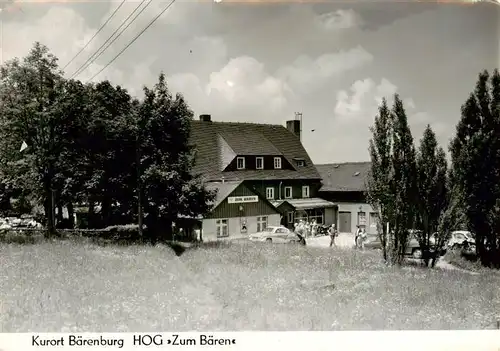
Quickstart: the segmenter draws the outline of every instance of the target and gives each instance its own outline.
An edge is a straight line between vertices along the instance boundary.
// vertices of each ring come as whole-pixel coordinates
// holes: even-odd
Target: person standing
[[[297,226],[296,232],[300,234],[302,236],[306,235],[304,233],[304,224],[302,220],[300,220]]]
[[[330,236],[330,247],[334,246],[336,247],[335,239],[338,235],[338,230],[337,232],[335,224],[332,224],[329,229],[328,231]]]
[[[360,226],[358,225],[356,225],[356,229],[354,241],[355,241],[355,246],[357,249],[358,245],[358,239],[361,232]]]
[[[360,233],[359,235],[360,247],[363,251],[364,249],[364,245],[367,238],[367,234],[365,230],[365,228],[363,228]]]

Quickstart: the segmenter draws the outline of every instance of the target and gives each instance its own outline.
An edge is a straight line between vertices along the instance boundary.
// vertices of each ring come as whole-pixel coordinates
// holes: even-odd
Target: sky
[[[368,143],[372,124],[382,97],[390,98],[397,92],[403,99],[415,141],[419,141],[427,123],[436,132],[440,145],[447,148],[460,116],[460,107],[473,89],[479,72],[485,69],[491,70],[499,66],[499,6],[486,3],[479,4],[361,0],[312,2],[260,1],[246,2],[177,0],[145,33],[99,75],[93,77],[125,47],[169,2],[155,0],[105,52],[76,77],[82,81],[107,79],[128,89],[132,95],[141,96],[143,86],[153,86],[161,71],[165,73],[171,92],[182,93],[195,115],[211,114],[214,121],[226,121],[283,124],[298,112],[303,113],[302,141],[314,163],[330,163],[369,160]],[[84,46],[122,1],[51,1],[32,0],[25,2],[7,3],[1,13],[1,61],[25,56],[35,41],[45,44],[59,58],[62,69]],[[127,0],[85,50],[64,69],[66,76],[71,77],[139,4],[138,0]]]

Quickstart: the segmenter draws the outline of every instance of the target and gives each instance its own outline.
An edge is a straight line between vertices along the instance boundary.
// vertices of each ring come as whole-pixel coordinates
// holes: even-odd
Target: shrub
[[[0,230],[0,242],[10,244],[35,244],[40,242],[44,240],[45,230],[41,230],[37,229],[29,230],[10,229],[6,230]]]
[[[477,255],[469,254],[461,250],[448,250],[444,258],[448,262],[456,267],[472,271],[478,271],[482,269],[479,259]]]

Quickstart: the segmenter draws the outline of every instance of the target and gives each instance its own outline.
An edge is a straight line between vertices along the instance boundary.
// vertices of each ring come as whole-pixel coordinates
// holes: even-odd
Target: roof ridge
[[[196,120],[191,121],[194,122],[200,123],[223,124],[230,124],[243,125],[251,125],[268,126],[281,127],[286,129],[286,127],[280,124],[261,123],[253,122],[245,122],[225,121],[212,121],[208,122]]]
[[[341,165],[358,164],[364,164],[371,163],[371,161],[356,161],[352,162],[348,162],[330,163],[325,163],[313,164],[316,166],[326,166]]]

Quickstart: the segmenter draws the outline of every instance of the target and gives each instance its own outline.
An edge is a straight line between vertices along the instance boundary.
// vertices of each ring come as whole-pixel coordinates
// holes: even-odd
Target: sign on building
[[[251,203],[258,202],[258,196],[242,196],[238,197],[228,197],[228,202],[229,204],[246,203]]]

